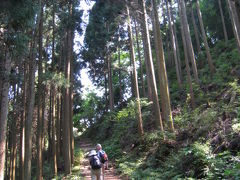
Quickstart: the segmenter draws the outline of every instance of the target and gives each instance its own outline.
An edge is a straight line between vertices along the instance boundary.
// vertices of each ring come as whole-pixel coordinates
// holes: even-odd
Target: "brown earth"
[[[81,166],[80,168],[81,174],[84,180],[91,180],[91,172],[89,162],[87,156],[87,154],[90,150],[95,149],[95,145],[93,145],[90,141],[85,139],[86,140],[81,140],[77,142],[80,147],[84,152],[85,156],[81,161],[80,166]],[[116,170],[115,170],[112,162],[110,160],[109,162],[109,169],[107,170],[105,170],[104,176],[104,180],[120,180],[123,178],[121,178],[116,174]]]

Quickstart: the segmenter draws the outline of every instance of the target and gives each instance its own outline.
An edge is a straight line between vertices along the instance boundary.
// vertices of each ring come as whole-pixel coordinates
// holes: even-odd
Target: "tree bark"
[[[182,68],[181,64],[180,51],[178,41],[178,39],[176,25],[174,22],[173,10],[172,9],[172,3],[173,2],[169,1],[171,18],[172,19],[173,29],[174,34],[176,43],[177,57],[179,65],[179,71],[182,79]]]
[[[118,55],[118,63],[119,69],[118,73],[119,81],[119,99],[120,105],[121,107],[123,100],[123,98],[122,93],[123,95],[122,90],[122,81],[121,68],[120,70],[121,64],[121,51],[120,47],[117,47]]]
[[[23,108],[21,117],[20,134],[20,144],[19,161],[19,178],[20,180],[24,180],[24,164],[25,142],[25,128],[26,110],[26,105],[27,87],[27,76],[28,76],[27,72],[28,72],[27,68],[27,64],[24,60],[23,64],[24,62],[23,72],[24,70],[24,80],[22,84],[22,108]]]
[[[232,0],[227,0],[229,11],[230,16],[233,28],[234,35],[237,42],[237,45],[239,53],[240,53],[240,24],[236,10],[235,2]]]
[[[17,89],[16,88],[17,84],[13,84],[13,98],[12,102],[13,106],[12,117],[13,117],[10,127],[11,125],[11,147],[10,164],[10,178],[11,180],[15,180],[16,174],[16,163],[17,147],[17,142],[16,138],[17,134],[16,130],[17,116],[17,112],[16,105],[17,105],[16,101],[17,93],[16,94]]]
[[[135,56],[134,47],[132,31],[131,22],[129,11],[129,9],[126,1],[126,7],[128,19],[128,31],[130,47],[130,55],[132,63],[133,78],[134,82],[133,80],[135,91],[134,89],[136,101],[136,116],[138,120],[138,130],[140,137],[142,137],[144,133],[142,119],[141,108],[139,92],[138,85],[138,81],[136,68],[135,61]]]
[[[212,58],[210,53],[210,49],[208,43],[206,33],[205,31],[203,22],[201,13],[200,8],[199,1],[197,0],[196,3],[198,17],[199,19],[200,27],[202,34],[204,42],[206,52],[207,56],[208,63],[210,70],[211,74],[213,74],[215,70],[215,68],[213,64]]]
[[[112,72],[111,61],[111,57],[108,57],[111,55],[107,55],[108,71],[108,79],[109,95],[109,99],[110,111],[113,111],[114,109],[114,98],[113,91],[112,76]]]
[[[64,111],[63,138],[63,145],[65,148],[63,149],[64,163],[65,174],[70,174],[71,172],[71,142],[70,119],[70,95],[70,87],[66,87],[65,89],[64,104]],[[65,67],[65,77],[70,84],[71,80],[71,53],[72,49],[71,45],[72,45],[71,41],[71,37],[72,31],[70,27],[69,27],[67,31],[67,57]],[[72,14],[73,6],[71,3],[69,6],[69,16],[70,20],[72,18]]]
[[[150,44],[150,40],[147,22],[147,15],[145,6],[145,2],[146,1],[142,0],[137,1],[139,2],[141,9],[140,9],[142,13],[142,25],[143,35],[142,33],[143,38],[143,42],[146,60],[149,67],[149,78],[152,90],[153,100],[153,108],[154,110],[156,123],[157,127],[161,129],[163,133],[163,126],[160,109],[157,91],[156,81],[153,64],[151,48]]]
[[[31,57],[29,60],[29,74],[28,91],[28,95],[27,114],[25,124],[25,139],[26,137],[25,146],[25,153],[24,172],[24,179],[26,180],[30,180],[31,178],[31,169],[32,149],[32,124],[34,108],[35,98],[35,93],[34,89],[35,89],[34,85],[35,77],[35,52],[32,50],[35,49],[36,44],[34,36],[33,37],[33,44],[31,52]]]
[[[43,45],[42,40],[43,36],[42,31],[43,33],[43,3],[41,2],[40,14],[39,33],[39,44],[38,71],[38,113],[37,132],[37,178],[38,180],[42,180],[43,178],[43,170],[42,151],[42,131],[43,115],[44,115],[43,108],[43,98],[42,94],[44,91],[43,92],[42,78],[43,74],[42,61],[42,51]]]
[[[170,99],[168,83],[167,74],[166,68],[165,61],[163,46],[159,20],[157,9],[156,1],[155,0],[151,0],[152,5],[153,9],[153,21],[154,37],[156,53],[157,61],[158,77],[160,84],[160,88],[161,103],[163,118],[163,120],[167,121],[169,126],[174,133],[174,128],[171,110],[171,106]]]
[[[56,89],[55,84],[52,84],[52,118],[52,149],[53,161],[53,165],[54,175],[57,176],[57,159],[56,137],[56,103]],[[54,71],[54,73],[56,73],[55,68],[55,5],[53,1],[53,6],[52,19],[53,23],[52,25],[53,29],[52,36],[52,68]]]
[[[186,43],[188,51],[188,54],[190,58],[192,66],[193,74],[194,74],[194,78],[197,84],[201,84],[200,83],[198,76],[198,72],[195,59],[192,43],[188,22],[186,13],[186,9],[184,0],[179,0],[179,6],[182,8],[180,8],[182,12],[181,11],[182,17],[181,15],[182,21],[182,26],[184,30],[184,34],[186,39]]]
[[[168,4],[168,0],[165,0],[165,2],[167,10],[167,14],[170,30],[170,37],[172,45],[173,52],[176,69],[176,72],[178,84],[180,89],[182,89],[182,83],[180,71],[180,67],[177,55],[176,43],[175,36],[174,34],[172,21],[171,16],[170,10]],[[155,8],[154,6],[153,8]]]
[[[147,87],[147,91],[148,99],[149,101],[153,101],[153,93],[150,81],[152,80],[150,80],[149,71],[150,71],[149,68],[148,61],[147,59],[149,58],[148,55],[147,56],[145,49],[144,51],[145,65],[146,71]],[[144,33],[142,28],[141,27],[142,33],[142,40],[144,44],[144,38],[143,36],[145,35],[143,35]],[[144,46],[143,44],[143,49],[144,47]]]
[[[138,56],[140,69],[140,79],[142,92],[142,96],[145,97],[146,97],[145,83],[143,75],[143,62],[141,56],[139,39],[138,35],[139,36],[138,26],[137,25],[136,20],[134,20],[135,30],[136,39],[137,47]]]
[[[56,128],[56,135],[57,139],[56,146],[57,149],[56,150],[57,157],[60,157],[61,141],[61,125],[60,127],[61,119],[61,96],[59,95],[57,95],[57,113]],[[58,93],[60,92],[60,88],[58,88]],[[59,163],[59,160],[58,161]]]
[[[198,33],[198,29],[196,23],[193,9],[192,4],[192,2],[189,3],[191,3],[190,8],[191,6],[191,17],[193,25],[195,38],[196,40],[197,49],[198,55],[201,51],[200,42],[199,34]]]
[[[225,21],[223,12],[221,0],[218,0],[218,1],[220,12],[222,22],[224,35],[225,41],[226,43],[228,40],[228,34],[227,33]]]
[[[0,180],[3,180],[4,178],[5,163],[6,147],[6,141],[7,125],[8,107],[8,100],[9,82],[9,77],[11,66],[11,59],[9,51],[7,47],[6,46],[5,57],[5,63],[3,71],[4,72],[2,80],[2,85],[1,104],[0,123]]]
[[[182,28],[183,23],[180,23],[181,27],[181,32],[183,44],[184,51],[185,61],[186,68],[187,74],[187,80],[189,85],[189,89],[191,100],[191,105],[194,110],[196,106],[195,101],[193,89],[192,84],[191,73],[189,65],[188,54],[187,49],[186,40],[184,32],[183,27]],[[180,9],[179,13],[180,11],[180,17],[182,16],[181,11]]]
[[[57,176],[57,161],[56,146],[56,104],[55,87],[53,87],[53,94],[54,94],[52,98],[52,104],[53,102],[52,108],[53,106],[52,112],[53,110],[52,123],[52,149],[53,161],[53,165],[54,175]]]
[[[74,142],[73,127],[73,85],[74,81],[73,72],[73,64],[71,60],[71,77],[70,92],[70,131],[71,147],[71,161],[73,164],[74,160]],[[71,47],[73,48],[73,44],[74,43],[72,43]],[[72,37],[71,42],[73,42],[73,39]],[[71,53],[73,53],[73,49],[71,51]],[[72,59],[73,61],[73,57],[72,55]]]

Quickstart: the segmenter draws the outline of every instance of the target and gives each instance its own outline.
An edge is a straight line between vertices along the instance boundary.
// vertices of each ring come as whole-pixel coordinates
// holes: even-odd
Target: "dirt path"
[[[85,157],[81,162],[81,166],[80,168],[81,174],[84,178],[84,180],[91,180],[91,172],[89,164],[88,158]],[[111,162],[109,162],[109,170],[105,170],[104,180],[122,180],[116,174],[114,167],[113,167]],[[84,154],[85,154],[91,150],[96,148],[95,147],[89,140],[79,140],[81,141],[77,143],[84,152]]]

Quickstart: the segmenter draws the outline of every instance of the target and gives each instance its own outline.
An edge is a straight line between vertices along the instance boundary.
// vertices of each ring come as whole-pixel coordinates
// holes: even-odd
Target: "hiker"
[[[102,164],[102,172],[103,178],[104,180],[104,176],[105,168],[108,169],[108,158],[106,152],[102,150],[102,148],[101,144],[98,144],[97,143],[96,148],[98,154],[98,158],[99,156]]]
[[[88,156],[89,156],[89,160],[91,168],[91,179],[93,180],[97,179],[95,180],[101,180],[102,170],[101,171],[102,165],[102,164],[100,160],[100,156],[99,158],[97,151],[96,153],[96,150],[91,150]]]

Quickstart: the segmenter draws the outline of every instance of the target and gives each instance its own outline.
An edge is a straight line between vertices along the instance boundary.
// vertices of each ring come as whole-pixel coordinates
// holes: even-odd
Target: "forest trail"
[[[84,179],[85,180],[91,180],[91,172],[89,162],[87,157],[86,156],[81,160],[80,167],[81,174]],[[82,139],[76,142],[76,144],[83,150],[84,154],[84,155],[88,152],[93,149],[95,149],[95,147],[91,142],[90,140],[86,139]],[[115,171],[113,164],[112,166],[112,162],[109,161],[109,170],[105,170],[105,173],[104,180],[121,180],[121,178],[120,177],[116,175],[116,169]]]

